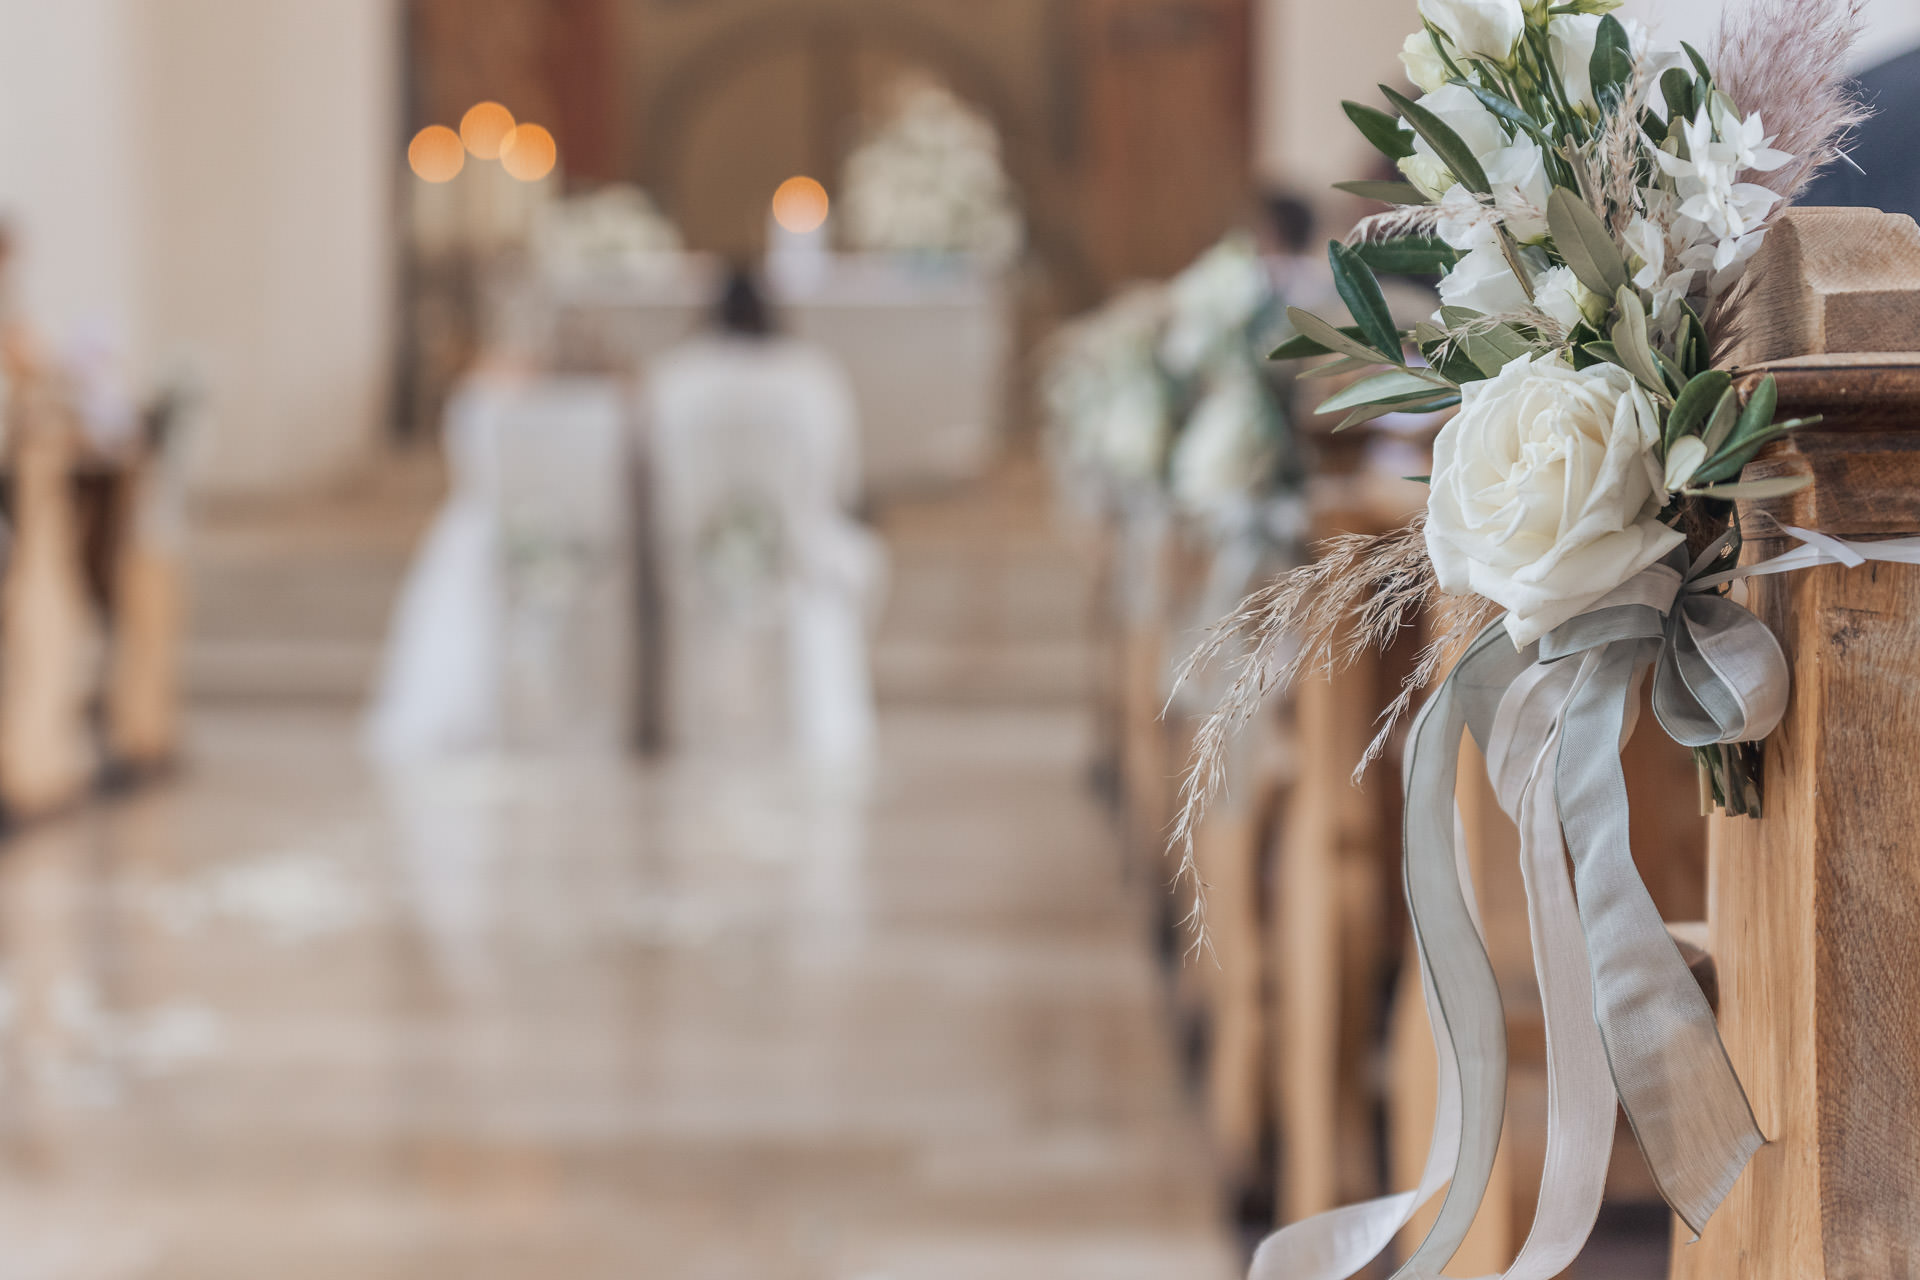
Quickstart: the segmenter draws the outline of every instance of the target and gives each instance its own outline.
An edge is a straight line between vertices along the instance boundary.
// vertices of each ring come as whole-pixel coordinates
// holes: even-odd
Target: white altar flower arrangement
[[[841,187],[841,206],[850,247],[863,251],[934,255],[970,254],[998,266],[1013,261],[1024,244],[1024,225],[1002,159],[998,133],[990,119],[937,83],[912,78],[901,85],[890,117],[855,148],[846,162]]]
[[[534,255],[550,274],[590,274],[598,271],[639,269],[681,252],[685,246],[677,226],[661,212],[643,189],[626,184],[610,184],[595,190],[550,202],[539,211],[533,230]]]
[[[1406,180],[1340,184],[1392,208],[1364,219],[1329,255],[1350,325],[1294,309],[1276,360],[1332,356],[1313,373],[1351,379],[1318,408],[1349,426],[1389,413],[1454,410],[1435,441],[1427,511],[1395,535],[1333,539],[1316,560],[1249,597],[1196,654],[1189,669],[1237,653],[1232,689],[1200,731],[1174,842],[1191,877],[1193,826],[1221,778],[1228,739],[1273,690],[1389,642],[1426,610],[1443,619],[1376,740],[1452,660],[1412,728],[1406,751],[1406,886],[1442,1071],[1433,1153],[1418,1189],[1285,1227],[1255,1257],[1259,1280],[1334,1280],[1365,1269],[1423,1201],[1447,1186],[1439,1218],[1399,1276],[1437,1276],[1472,1224],[1498,1142],[1505,1078],[1504,1022],[1454,845],[1453,784],[1463,730],[1480,741],[1497,794],[1518,825],[1548,1034],[1548,1150],[1535,1230],[1506,1276],[1546,1279],[1573,1262],[1597,1213],[1617,1104],[1624,1108],[1665,1198],[1695,1230],[1726,1195],[1761,1139],[1701,993],[1666,935],[1628,855],[1626,789],[1617,754],[1596,747],[1624,740],[1648,670],[1660,728],[1696,752],[1704,799],[1737,815],[1759,811],[1758,748],[1784,710],[1787,664],[1768,628],[1727,594],[1738,577],[1813,562],[1803,555],[1736,569],[1743,529],[1735,500],[1783,496],[1805,479],[1741,480],[1747,462],[1805,421],[1779,416],[1774,380],[1736,379],[1727,356],[1751,316],[1747,272],[1773,218],[1840,148],[1859,115],[1843,74],[1860,0],[1760,0],[1730,11],[1710,52],[1663,44],[1604,0],[1419,0],[1421,22],[1400,55],[1417,97],[1381,86],[1388,110],[1347,101],[1346,115]],[[1391,319],[1375,269],[1436,275],[1440,309],[1407,331]],[[1789,530],[1831,561],[1908,557],[1905,551]]]

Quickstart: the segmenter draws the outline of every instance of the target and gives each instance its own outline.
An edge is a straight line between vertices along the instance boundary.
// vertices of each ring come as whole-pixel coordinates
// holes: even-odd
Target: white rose
[[[1493,379],[1463,385],[1461,407],[1436,438],[1425,539],[1440,585],[1445,591],[1477,593],[1509,609],[1506,626],[1516,647],[1524,646],[1588,608],[1683,541],[1682,535],[1657,520],[1665,490],[1651,453],[1659,429],[1653,408],[1624,370],[1606,363],[1577,372],[1556,356],[1529,356],[1512,361]]]
[[[1534,279],[1535,307],[1555,320],[1569,331],[1584,321],[1598,323],[1606,314],[1608,302],[1580,282],[1571,269],[1564,266],[1555,266]]]
[[[1424,28],[1407,36],[1399,56],[1409,80],[1423,93],[1431,93],[1449,82],[1450,74],[1434,43],[1432,35]]]
[[[1447,35],[1458,53],[1504,62],[1510,58],[1525,26],[1525,12],[1519,0],[1420,0],[1419,7],[1422,16]]]
[[[1468,308],[1487,315],[1513,314],[1525,310],[1529,304],[1527,294],[1489,230],[1483,227],[1477,241],[1438,283],[1438,294],[1444,305]]]

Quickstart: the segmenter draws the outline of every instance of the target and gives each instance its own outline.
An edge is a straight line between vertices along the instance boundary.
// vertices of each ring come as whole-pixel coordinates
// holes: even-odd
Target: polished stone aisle
[[[352,707],[309,679],[296,697],[274,697],[260,670],[197,709],[195,758],[179,782],[11,838],[0,865],[0,1280],[398,1280],[1160,1280],[1220,1280],[1234,1271],[1194,1113],[1179,1085],[1143,916],[1150,887],[1128,882],[1087,778],[1086,577],[1049,527],[1031,479],[975,498],[899,509],[887,521],[899,578],[878,662],[886,695],[881,762],[871,779],[810,777],[778,766],[480,761],[380,778],[356,759]],[[213,562],[262,569],[282,545],[316,557],[313,532],[287,543],[237,533]],[[339,545],[380,585],[363,522],[343,521]]]

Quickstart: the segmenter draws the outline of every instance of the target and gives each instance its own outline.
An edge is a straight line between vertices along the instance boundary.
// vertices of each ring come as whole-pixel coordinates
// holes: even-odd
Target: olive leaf
[[[1461,342],[1466,358],[1489,378],[1496,376],[1506,364],[1532,353],[1535,348],[1509,325],[1501,324],[1485,331],[1470,333]]]
[[[1429,399],[1452,388],[1441,379],[1439,374],[1426,370],[1390,370],[1355,382],[1318,405],[1314,412],[1323,414],[1395,400]]]
[[[1391,413],[1424,414],[1455,406],[1461,401],[1457,393],[1428,400],[1408,399],[1359,407],[1348,413],[1334,429],[1337,432]]]
[[[1325,351],[1351,356],[1373,363],[1390,363],[1390,357],[1367,346],[1361,331],[1357,327],[1349,329],[1338,328],[1315,314],[1296,307],[1288,307],[1286,316],[1301,336],[1317,344]],[[1292,346],[1290,341],[1282,350]]]
[[[1618,363],[1642,382],[1647,388],[1665,398],[1672,396],[1649,343],[1645,314],[1638,295],[1628,286],[1622,286],[1615,297],[1620,316],[1611,333],[1612,344],[1619,357]]]
[[[1429,197],[1411,184],[1403,182],[1362,180],[1353,180],[1334,183],[1335,188],[1366,199],[1395,205],[1418,205],[1430,203]]]
[[[1627,264],[1604,221],[1578,194],[1566,188],[1556,186],[1549,196],[1547,207],[1548,227],[1556,248],[1578,280],[1589,289],[1604,297],[1612,297],[1629,282]]]
[[[1329,258],[1337,290],[1369,345],[1397,363],[1404,363],[1400,334],[1373,272],[1353,248],[1334,240],[1329,245]]]
[[[1386,85],[1380,85],[1382,93],[1401,114],[1402,118],[1428,143],[1442,163],[1470,191],[1481,194],[1489,193],[1491,188],[1483,168],[1471,150],[1452,128],[1431,112]]]
[[[1749,436],[1771,425],[1777,408],[1778,398],[1777,383],[1774,375],[1769,374],[1753,390],[1739,416],[1735,439]]]
[[[1346,114],[1366,139],[1389,160],[1397,160],[1413,154],[1414,148],[1411,136],[1398,119],[1379,109],[1352,101],[1343,101],[1341,105]]]
[[[1667,419],[1663,441],[1669,447],[1682,436],[1701,434],[1701,428],[1731,385],[1731,375],[1722,370],[1710,370],[1695,377],[1682,388]]]
[[[1297,333],[1269,353],[1268,359],[1276,361],[1304,358],[1333,353],[1333,349],[1303,333]],[[1337,331],[1358,344],[1362,336],[1358,326],[1340,327]]]
[[[1738,401],[1736,393],[1730,388],[1723,393],[1702,435],[1703,442],[1709,454],[1718,450],[1732,432],[1738,417]]]
[[[1756,480],[1715,485],[1688,491],[1697,496],[1727,500],[1740,499],[1754,500],[1783,496],[1802,490],[1813,483],[1813,475],[1801,475],[1770,477]]]
[[[1379,242],[1364,243],[1354,246],[1355,252],[1378,274],[1429,275],[1439,274],[1452,267],[1459,259],[1459,252],[1438,238],[1415,236]]]

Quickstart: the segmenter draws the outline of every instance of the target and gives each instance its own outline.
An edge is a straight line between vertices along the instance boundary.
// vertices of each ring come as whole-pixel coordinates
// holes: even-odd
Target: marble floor
[[[0,852],[0,1280],[441,1280],[1081,1280],[1226,1280],[1236,1268],[1192,1103],[1179,1083],[1145,917],[1152,888],[1129,880],[1088,785],[1086,583],[1031,483],[889,513],[897,586],[877,661],[885,696],[881,761],[870,778],[823,778],[771,765],[483,760],[382,777],[358,761],[340,664],[276,697],[262,665],[196,704],[192,761],[176,781],[14,836]],[[323,534],[232,541],[213,562],[269,571],[277,554],[325,558]],[[368,583],[391,584],[359,521],[338,531]]]

